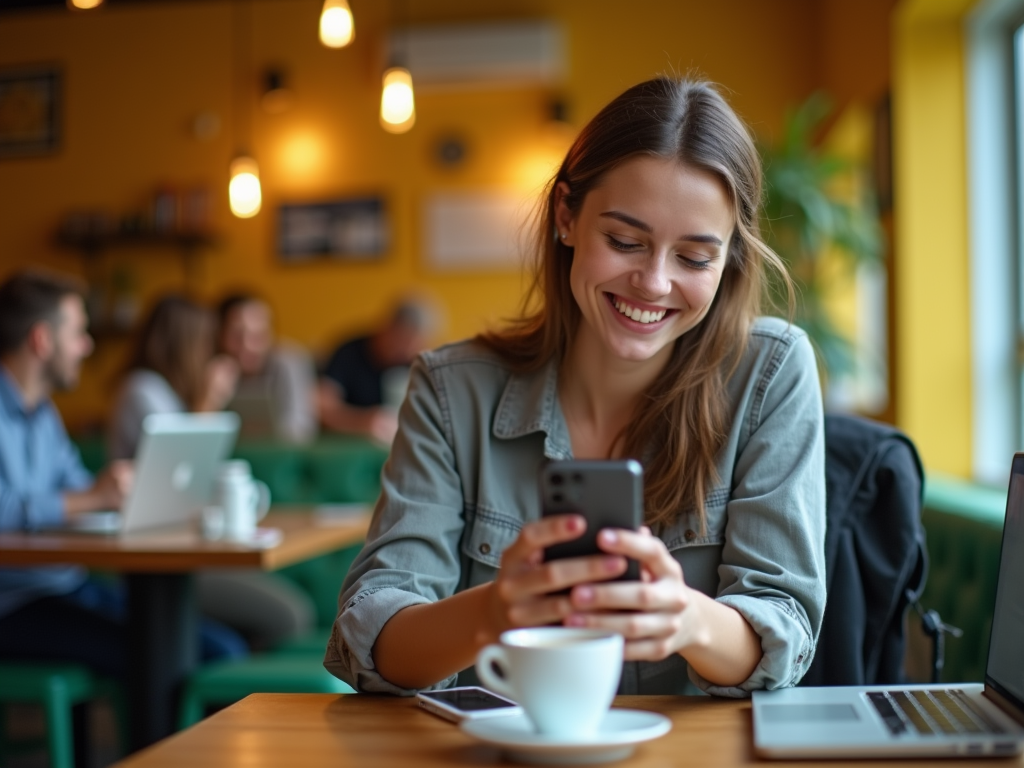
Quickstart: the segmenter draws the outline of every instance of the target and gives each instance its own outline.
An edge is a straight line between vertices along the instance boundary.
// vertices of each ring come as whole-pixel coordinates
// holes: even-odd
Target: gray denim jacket
[[[557,396],[557,364],[528,375],[514,375],[497,355],[471,340],[423,354],[413,367],[408,395],[400,411],[400,429],[383,472],[382,489],[365,546],[346,578],[339,599],[339,611],[324,662],[328,670],[361,691],[413,694],[384,680],[375,669],[371,650],[382,627],[395,613],[411,605],[432,602],[494,579],[503,550],[515,540],[524,522],[539,518],[538,469],[543,460],[572,458],[570,439]],[[737,687],[719,687],[700,678],[677,653],[660,662],[629,662],[624,665],[620,694],[661,694],[693,692],[688,680],[707,693],[739,697],[753,690],[795,686],[811,664],[825,606],[825,501],[823,415],[814,353],[803,331],[780,320],[764,317],[755,322],[745,356],[727,385],[734,418],[716,467],[722,484],[705,498],[707,525],[703,536],[696,515],[685,515],[659,535],[681,565],[687,584],[741,612],[761,638],[763,658],[750,677]],[[450,687],[458,676],[451,676],[434,687]]]

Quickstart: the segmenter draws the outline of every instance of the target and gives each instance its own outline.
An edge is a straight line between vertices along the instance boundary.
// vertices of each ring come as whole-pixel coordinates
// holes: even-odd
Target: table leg
[[[128,741],[133,752],[174,733],[176,729],[178,702],[182,685],[198,662],[198,612],[194,592],[194,579],[190,573],[135,573],[127,575],[128,601],[129,679],[128,690],[130,732]]]

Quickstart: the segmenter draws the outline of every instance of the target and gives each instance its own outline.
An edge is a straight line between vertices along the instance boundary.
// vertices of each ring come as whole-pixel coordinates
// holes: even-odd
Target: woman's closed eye
[[[643,244],[638,242],[625,242],[607,233],[605,236],[610,247],[616,250],[624,252],[631,252],[639,249],[643,247]]]
[[[643,243],[637,242],[626,242],[606,232],[605,236],[609,246],[614,249],[623,252],[634,252],[645,247]],[[707,269],[711,263],[711,259],[705,257],[696,259],[680,253],[676,256],[689,268],[700,270]]]
[[[694,259],[682,254],[678,254],[679,259],[689,268],[700,270],[707,269],[711,263],[711,259]]]

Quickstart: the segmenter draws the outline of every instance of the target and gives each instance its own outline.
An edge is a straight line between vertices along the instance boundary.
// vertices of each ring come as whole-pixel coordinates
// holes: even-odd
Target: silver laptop
[[[867,687],[807,687],[753,693],[754,743],[759,755],[772,758],[994,756],[1016,755],[1024,751],[1024,452],[1013,458],[1004,526],[990,646],[984,684],[879,686]]]
[[[96,512],[78,516],[71,522],[70,528],[81,532],[104,533],[130,533],[142,530],[182,524],[198,516],[203,506],[209,503],[216,474],[221,463],[232,450],[239,428],[239,416],[232,412],[193,414],[151,414],[144,419],[143,432],[135,459],[135,476],[131,492],[120,511]]]

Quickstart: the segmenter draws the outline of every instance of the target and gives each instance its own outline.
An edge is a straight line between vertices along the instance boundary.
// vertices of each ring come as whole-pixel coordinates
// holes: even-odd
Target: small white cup
[[[212,540],[218,540],[224,537],[225,529],[225,518],[223,509],[218,505],[208,505],[203,508],[200,521],[202,534],[204,538]]]
[[[499,645],[488,645],[477,655],[476,672],[485,686],[519,703],[539,733],[566,740],[586,740],[596,733],[614,698],[621,675],[623,656],[623,639],[621,635],[599,630],[558,627],[514,629],[501,634]]]
[[[270,506],[270,493],[266,484],[252,477],[251,468],[248,462],[243,460],[232,460],[222,463],[218,475],[215,493],[215,504],[223,510],[223,536],[228,539],[238,541],[250,541],[255,535],[257,522],[265,516]]]

